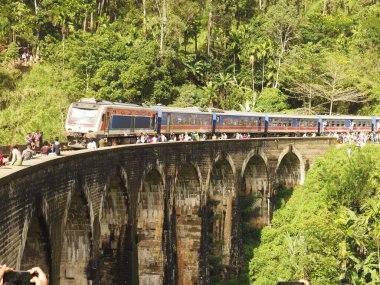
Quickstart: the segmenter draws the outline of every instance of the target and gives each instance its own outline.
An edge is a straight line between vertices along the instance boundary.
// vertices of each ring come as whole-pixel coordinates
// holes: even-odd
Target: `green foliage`
[[[45,67],[71,74],[70,82],[74,82],[73,88],[84,97],[139,103],[210,107],[238,110],[249,101],[250,111],[279,112],[289,111],[311,113],[358,113],[368,115],[380,114],[380,69],[378,63],[380,59],[379,24],[380,4],[375,1],[271,1],[255,3],[247,0],[197,1],[180,0],[176,1],[86,0],[57,1],[47,0],[26,1],[16,0],[2,0],[0,10],[0,57],[5,70],[17,69],[24,75],[34,68],[19,65],[19,51],[27,51],[40,56]],[[3,76],[9,73],[0,71],[0,85],[1,107],[15,109],[15,101],[7,89],[25,85],[21,82],[28,76]],[[9,78],[19,81],[9,84]],[[38,67],[32,74],[41,71]],[[349,93],[356,96],[344,97]]]
[[[17,44],[16,43],[13,43],[9,44],[6,52],[5,55],[4,59],[7,61],[9,61],[17,59],[19,57],[19,53]]]
[[[276,88],[264,88],[262,93],[260,94],[258,98],[257,103],[255,110],[258,112],[280,112],[285,110],[289,108],[289,104],[287,102],[287,96],[281,92],[282,91]]]
[[[23,143],[26,133],[38,130],[44,131],[44,138],[47,140],[56,136],[64,138],[63,134],[68,105],[72,101],[81,97],[80,89],[71,72],[57,69],[50,66],[35,66],[13,90],[6,90],[2,95],[7,98],[8,107],[0,111],[0,136],[4,145],[8,145],[12,143]]]
[[[347,154],[347,147],[331,150],[324,159],[318,160],[310,171],[304,185],[296,188],[292,196],[283,209],[275,211],[271,228],[265,228],[262,233],[261,244],[254,252],[250,265],[251,282],[255,284],[275,284],[279,280],[289,280],[308,279],[313,284],[375,284],[378,280],[379,263],[377,252],[379,244],[380,191],[380,166],[379,162],[380,154],[378,146],[367,146],[362,149],[353,149],[349,158]]]

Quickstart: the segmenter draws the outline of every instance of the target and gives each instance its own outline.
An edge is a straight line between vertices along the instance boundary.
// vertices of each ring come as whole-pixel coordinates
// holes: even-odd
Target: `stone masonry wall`
[[[35,159],[11,170],[0,168],[0,264],[6,264],[19,270],[34,263],[49,272],[50,285],[77,284],[111,284],[207,284],[211,273],[207,266],[211,253],[207,249],[212,242],[215,253],[223,254],[221,265],[238,270],[241,254],[241,242],[238,197],[251,192],[263,195],[256,205],[262,208],[256,224],[265,225],[268,218],[266,201],[274,195],[281,184],[291,185],[303,182],[307,171],[317,157],[321,157],[336,140],[328,138],[265,138],[245,140],[226,140],[121,146],[68,153],[56,158]]]

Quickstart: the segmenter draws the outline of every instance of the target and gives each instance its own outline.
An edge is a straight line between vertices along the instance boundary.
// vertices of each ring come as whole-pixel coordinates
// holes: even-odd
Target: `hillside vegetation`
[[[65,113],[70,102],[82,97],[89,97],[126,102],[188,106],[218,107],[228,109],[273,112],[379,114],[380,84],[380,68],[378,63],[380,58],[380,3],[373,0],[274,1],[248,0],[195,1],[191,0],[70,0],[2,0],[0,6],[0,130],[1,143],[22,142],[25,132],[41,128],[47,137],[62,135]],[[22,64],[19,59],[25,51],[38,57],[37,63]]]
[[[254,250],[254,254],[250,264],[250,273],[251,281],[256,285],[276,285],[278,280],[291,280],[308,279],[313,285],[340,284],[379,284],[380,257],[380,146],[369,145],[362,148],[353,149],[349,158],[347,148],[333,149],[324,158],[317,161],[309,172],[304,185],[296,187],[291,198],[283,208],[275,212],[271,227],[263,228],[260,246]]]

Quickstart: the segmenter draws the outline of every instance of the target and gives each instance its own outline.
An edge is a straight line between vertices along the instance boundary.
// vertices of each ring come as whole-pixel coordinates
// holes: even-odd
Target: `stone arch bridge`
[[[258,197],[255,203],[260,212],[254,222],[258,227],[269,223],[272,207],[271,200],[276,194],[280,185],[291,186],[302,183],[306,173],[317,157],[322,156],[336,140],[329,138],[264,138],[257,139],[134,145],[80,151],[55,158],[48,157],[31,161],[30,165],[19,167],[17,171],[0,168],[0,262],[18,269],[26,269],[37,265],[49,273],[50,285],[113,284],[138,284],[142,285],[171,284],[185,285],[192,284],[208,284],[213,270],[208,266],[210,255],[219,256],[219,263],[228,271],[239,271],[241,255],[241,231],[239,198],[252,194]]]

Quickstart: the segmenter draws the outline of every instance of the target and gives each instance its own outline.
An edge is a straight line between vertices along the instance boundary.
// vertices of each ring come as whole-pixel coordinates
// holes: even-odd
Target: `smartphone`
[[[31,285],[35,283],[30,283],[30,281],[33,276],[27,271],[12,271],[10,272],[6,272],[4,275],[3,280],[5,284],[6,285]]]

